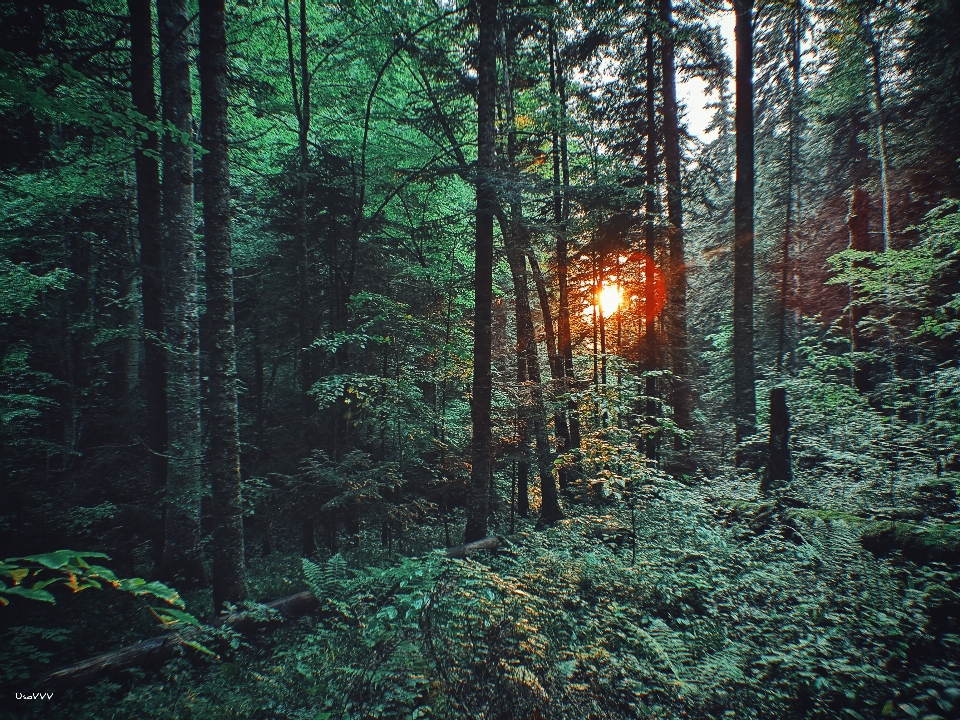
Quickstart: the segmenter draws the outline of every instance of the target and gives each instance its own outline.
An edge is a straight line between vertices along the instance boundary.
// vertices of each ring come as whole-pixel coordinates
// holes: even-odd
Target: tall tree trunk
[[[539,525],[551,524],[562,517],[555,480],[548,434],[537,344],[530,303],[526,259],[523,249],[526,245],[522,220],[522,207],[519,187],[511,190],[510,223],[503,234],[514,287],[517,334],[517,350],[518,378],[521,382],[520,391],[530,395],[521,400],[521,414],[533,429],[536,448],[537,463],[541,484],[541,510]],[[504,90],[506,125],[508,129],[507,148],[507,165],[511,173],[515,170],[516,156],[516,137],[510,63],[513,51],[512,37],[508,38],[501,28],[504,50]]]
[[[790,245],[792,236],[793,204],[797,125],[796,106],[799,90],[801,56],[800,37],[802,30],[801,20],[802,0],[797,0],[795,13],[791,23],[790,38],[792,51],[791,64],[792,79],[788,105],[788,159],[787,182],[787,201],[783,244],[778,320],[777,370],[783,371],[783,359],[786,349],[787,298],[789,288]]]
[[[300,0],[299,7],[298,50],[295,55],[294,40],[294,28],[291,13],[290,0],[284,0],[285,33],[287,42],[288,70],[291,87],[291,97],[297,122],[299,162],[297,181],[297,211],[296,238],[298,257],[297,296],[298,348],[297,356],[301,396],[301,410],[304,431],[303,436],[304,446],[309,447],[311,443],[309,421],[314,405],[308,393],[314,380],[310,347],[312,340],[311,306],[309,284],[309,234],[307,224],[307,190],[310,159],[308,142],[311,119],[310,92],[310,77],[308,64],[306,1]]]
[[[666,198],[669,227],[667,231],[669,256],[667,327],[671,349],[671,369],[674,376],[671,387],[671,400],[674,410],[674,421],[680,429],[689,429],[692,404],[690,383],[687,376],[688,364],[686,296],[687,283],[684,246],[680,139],[676,87],[675,56],[671,0],[660,0],[661,44],[661,71],[662,75],[664,155],[667,186]],[[678,435],[675,448],[680,449],[682,441]]]
[[[549,43],[551,91],[555,96],[559,107],[552,139],[554,221],[556,228],[556,258],[558,285],[557,331],[557,356],[562,369],[561,376],[563,380],[561,389],[564,394],[571,393],[575,388],[569,306],[567,221],[569,216],[569,171],[567,154],[566,123],[566,90],[565,75],[557,45],[556,29],[551,21]],[[565,450],[580,449],[580,425],[576,403],[570,398],[566,408],[566,424],[569,440]]]
[[[164,547],[158,570],[159,574],[178,583],[178,588],[205,583],[205,575],[199,552],[201,479],[201,453],[199,361],[199,326],[194,217],[193,150],[189,140],[193,135],[190,65],[190,31],[186,0],[157,0],[161,66],[161,97],[163,125],[170,130],[164,133],[162,148],[163,167],[162,202],[164,236],[165,336],[167,350],[168,468],[165,492],[165,528]]]
[[[753,305],[754,285],[754,135],[753,98],[753,0],[734,0],[736,45],[736,171],[734,209],[734,268],[733,349],[736,436],[737,442],[754,433],[756,420]]]
[[[493,224],[497,200],[492,175],[495,160],[496,50],[498,0],[479,0],[478,75],[478,138],[475,270],[474,346],[473,350],[474,370],[471,406],[472,438],[472,464],[464,542],[471,542],[486,537],[489,506],[489,482],[492,470],[492,439],[491,416],[492,384],[491,361],[493,256]]]
[[[556,337],[554,331],[551,310],[545,280],[535,253],[531,249],[528,256],[538,295],[545,331],[545,336],[554,392],[563,392],[564,382],[564,374],[563,361],[558,353]],[[554,415],[555,430],[558,441],[558,451],[562,453],[570,449],[572,445],[567,414],[562,406],[558,402]],[[568,479],[568,468],[561,468],[559,472],[559,478],[560,488],[565,487]]]
[[[203,210],[206,271],[206,312],[209,337],[202,338],[202,348],[209,367],[206,466],[211,477],[214,519],[213,540],[213,603],[216,610],[226,603],[236,603],[246,598],[240,463],[231,225],[228,102],[228,57],[224,0],[200,0],[199,11],[200,36],[199,60],[202,124]]]
[[[163,251],[162,232],[162,206],[159,161],[159,141],[155,130],[141,125],[138,129],[139,141],[135,149],[135,164],[137,187],[137,230],[140,248],[142,318],[144,354],[142,391],[145,403],[145,440],[149,453],[149,476],[160,508],[160,493],[166,482],[167,470],[167,425],[166,358],[163,347],[164,327]],[[134,109],[150,124],[158,120],[154,88],[151,0],[128,0],[130,19],[131,91]],[[163,545],[163,530],[158,518],[153,524],[154,559],[159,560]]]
[[[655,279],[656,239],[655,217],[656,211],[657,158],[655,98],[656,82],[654,41],[652,26],[653,17],[648,19],[645,53],[646,74],[645,111],[646,132],[645,167],[645,211],[646,215],[645,230],[645,253],[646,257],[645,280],[645,364],[648,372],[660,369],[660,354],[656,336],[657,292]],[[658,390],[656,376],[647,374],[645,385],[647,423],[654,426],[657,421]],[[646,439],[646,457],[656,460],[658,455],[659,433],[653,431]]]
[[[518,400],[517,411],[517,487],[518,497],[517,508],[520,518],[526,518],[529,514],[529,473],[531,404],[526,396],[529,381],[528,370],[528,343],[537,341],[527,330],[528,325],[532,328],[528,302],[526,310],[528,314],[524,315],[517,277],[519,261],[516,256],[521,208],[518,188],[513,188],[510,192],[511,217],[509,224],[502,225],[501,230],[504,238],[515,289],[516,352],[515,357]],[[505,28],[505,21],[501,21],[500,40],[503,50],[504,86],[503,95],[505,103],[507,132],[507,166],[510,173],[515,170],[516,154],[516,134],[511,77],[512,42],[508,41]]]
[[[876,117],[875,122],[875,130],[877,138],[880,167],[883,251],[885,252],[890,246],[889,172],[887,147],[886,142],[886,127],[884,105],[884,95],[882,79],[882,50],[868,10],[863,20],[869,51],[871,70],[871,80],[874,108]]]

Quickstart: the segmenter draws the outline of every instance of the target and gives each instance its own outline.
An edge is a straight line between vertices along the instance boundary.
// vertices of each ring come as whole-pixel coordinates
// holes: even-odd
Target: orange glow
[[[617,285],[609,284],[604,284],[599,294],[599,304],[604,318],[608,317],[617,311],[622,301],[622,294],[621,290]]]

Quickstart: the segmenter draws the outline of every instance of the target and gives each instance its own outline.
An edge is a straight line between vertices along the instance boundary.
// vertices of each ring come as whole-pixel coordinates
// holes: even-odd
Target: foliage
[[[49,553],[0,560],[0,572],[6,582],[0,588],[0,605],[10,605],[8,598],[15,596],[43,602],[56,603],[56,598],[47,588],[57,583],[61,583],[76,593],[89,588],[102,589],[104,583],[118,590],[141,596],[153,596],[179,608],[184,608],[183,601],[175,590],[157,581],[148,582],[141,578],[119,578],[109,569],[101,565],[87,563],[88,559],[110,559],[108,555],[99,552],[60,550]],[[171,616],[171,622],[188,616],[185,612],[170,609],[163,611]]]

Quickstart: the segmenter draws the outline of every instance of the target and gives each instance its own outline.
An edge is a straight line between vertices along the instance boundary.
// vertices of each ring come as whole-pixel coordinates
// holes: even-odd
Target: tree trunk
[[[163,204],[165,307],[165,339],[167,348],[168,468],[165,493],[164,546],[158,569],[160,576],[176,583],[180,589],[205,583],[205,575],[198,547],[200,538],[201,454],[199,367],[199,327],[194,218],[193,151],[189,140],[193,134],[190,64],[190,34],[186,0],[157,0],[161,63],[162,122],[171,131],[164,133],[162,147],[163,169]]]
[[[664,156],[667,186],[666,198],[669,224],[668,233],[669,258],[667,328],[671,349],[671,366],[673,377],[671,388],[671,400],[674,410],[674,421],[680,429],[689,429],[692,404],[690,383],[687,376],[688,368],[686,293],[687,281],[684,248],[680,139],[676,87],[675,56],[671,0],[660,0],[661,42],[661,71],[662,75]],[[680,449],[682,441],[678,435],[675,448]]]
[[[770,395],[770,431],[767,469],[762,484],[761,490],[766,493],[773,488],[790,481],[792,476],[789,445],[789,415],[786,400],[786,391],[784,387],[771,388]]]
[[[646,130],[645,169],[646,173],[645,210],[646,215],[645,230],[645,251],[646,257],[645,280],[645,316],[644,355],[647,372],[660,369],[659,349],[655,330],[657,309],[655,279],[656,237],[655,229],[657,168],[658,164],[656,138],[655,92],[656,86],[654,41],[652,29],[648,29],[645,48],[646,82],[645,112]],[[657,421],[658,391],[656,377],[648,373],[645,384],[647,424],[654,425]],[[653,432],[647,436],[645,453],[648,458],[656,460],[658,456],[659,432]]]
[[[886,127],[884,111],[884,99],[882,79],[882,58],[880,42],[875,31],[868,11],[864,18],[864,27],[869,47],[873,101],[876,117],[875,122],[881,175],[880,179],[881,189],[881,195],[883,251],[885,252],[890,246],[889,172],[886,142]]]
[[[798,1],[795,13],[791,23],[791,45],[792,51],[791,64],[792,78],[788,106],[788,158],[787,181],[787,201],[783,244],[778,320],[777,370],[782,373],[783,359],[786,349],[787,298],[789,288],[790,246],[792,235],[794,179],[795,167],[795,146],[797,129],[796,104],[799,92],[801,53],[800,40],[802,3]]]
[[[204,244],[206,260],[206,311],[209,336],[201,339],[209,370],[206,465],[211,477],[214,519],[213,542],[213,603],[215,608],[241,601],[246,597],[244,558],[243,518],[241,503],[240,453],[237,393],[237,380],[230,199],[230,174],[228,104],[228,58],[224,0],[199,0],[200,42],[199,63],[202,115]]]
[[[733,352],[736,436],[737,442],[754,433],[756,420],[753,305],[754,285],[754,132],[753,105],[753,0],[734,0],[734,7],[736,14],[736,109],[735,116],[736,138],[736,171],[734,209],[734,267]]]
[[[530,303],[528,275],[524,249],[525,245],[520,188],[512,188],[510,194],[510,223],[504,230],[504,240],[514,286],[517,341],[517,361],[521,392],[526,390],[530,395],[521,399],[521,416],[533,429],[536,448],[537,463],[541,484],[541,512],[538,525],[550,524],[563,517],[559,504],[557,488],[553,474],[553,467],[546,418],[546,409],[543,395],[538,350]],[[511,62],[513,50],[513,37],[507,39],[505,31],[500,30],[504,49],[504,79],[505,119],[508,130],[507,147],[507,167],[511,173],[515,171],[516,153],[515,117],[511,78]]]
[[[140,247],[142,319],[144,349],[142,390],[145,403],[145,440],[149,454],[148,469],[151,486],[157,496],[157,506],[160,506],[160,492],[166,483],[167,469],[167,426],[166,359],[163,347],[164,327],[162,214],[160,175],[158,159],[159,141],[155,131],[141,125],[138,129],[139,141],[135,149],[135,165],[137,184],[137,230]],[[158,120],[154,88],[151,0],[128,0],[130,19],[131,91],[134,109],[150,124]],[[158,517],[153,522],[154,559],[159,560],[163,544],[163,532]]]
[[[308,33],[305,0],[301,0],[299,10],[299,63],[294,51],[293,27],[289,0],[284,0],[284,12],[288,67],[294,113],[297,119],[299,162],[297,181],[298,215],[296,227],[296,244],[299,256],[297,282],[297,306],[298,340],[297,365],[300,384],[304,447],[309,447],[311,442],[309,422],[314,404],[308,393],[313,382],[312,360],[309,347],[312,342],[310,293],[309,288],[309,235],[307,227],[307,175],[309,171],[309,159],[308,142],[310,126],[310,77],[307,62],[308,51],[307,44]]]
[[[496,194],[492,176],[495,158],[496,50],[498,0],[479,0],[478,81],[478,138],[475,272],[474,345],[473,349],[474,371],[471,406],[472,438],[472,464],[464,542],[474,541],[486,536],[489,505],[489,480],[491,476],[492,446],[491,411],[492,387],[491,358],[493,257],[493,224],[496,207]]]
[[[569,306],[567,221],[569,214],[569,175],[566,134],[566,92],[565,75],[557,45],[556,30],[551,22],[550,33],[550,49],[551,92],[556,96],[559,108],[552,139],[554,202],[554,221],[556,228],[556,258],[558,286],[557,333],[557,357],[562,369],[562,382],[561,391],[565,394],[571,393],[575,388]],[[580,425],[576,403],[570,398],[566,408],[566,424],[569,435],[567,450],[575,450],[580,448]]]

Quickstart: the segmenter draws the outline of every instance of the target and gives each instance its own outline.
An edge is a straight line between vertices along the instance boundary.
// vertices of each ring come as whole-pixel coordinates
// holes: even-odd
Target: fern
[[[341,600],[345,593],[347,581],[347,565],[345,559],[338,553],[323,563],[319,565],[306,558],[302,559],[303,572],[306,583],[313,594],[320,600]]]

